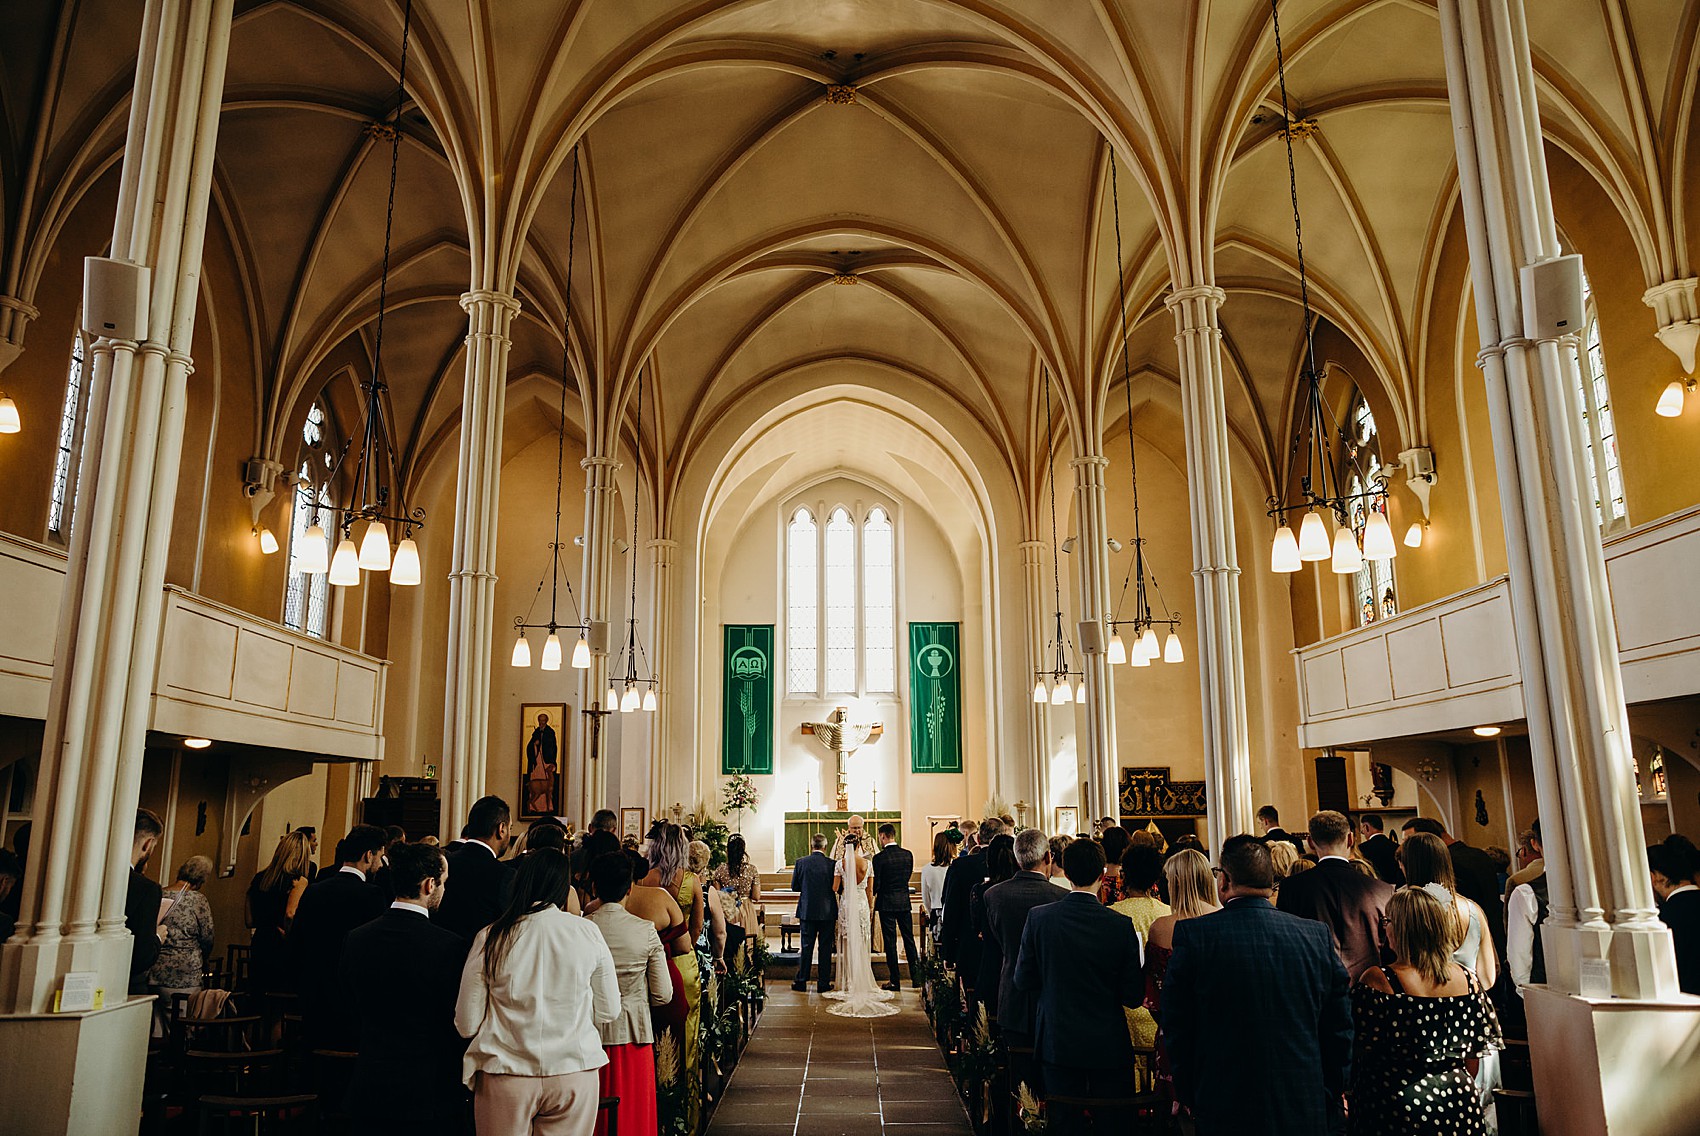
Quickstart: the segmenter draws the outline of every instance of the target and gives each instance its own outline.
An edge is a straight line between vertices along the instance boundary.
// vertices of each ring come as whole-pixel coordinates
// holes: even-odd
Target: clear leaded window
[[[1588,484],[1594,489],[1594,516],[1602,532],[1616,531],[1627,523],[1623,478],[1601,342],[1597,310],[1589,281],[1584,273],[1583,285],[1585,324],[1579,359],[1578,405],[1581,416],[1580,426]]]
[[[1387,513],[1387,486],[1383,476],[1379,434],[1372,410],[1359,392],[1354,398],[1346,430],[1346,463],[1342,478],[1351,500],[1350,522],[1361,546],[1370,513]],[[1353,605],[1356,624],[1361,626],[1396,614],[1398,609],[1391,561],[1371,561],[1366,559],[1361,569],[1353,575]]]
[[[84,338],[78,333],[73,336],[65,394],[59,428],[49,508],[48,535],[55,540],[67,543],[76,509],[83,421],[86,399]]]
[[[328,421],[322,403],[316,402],[310,407],[302,429],[289,530],[288,569],[283,623],[287,626],[322,638],[327,635],[330,591],[327,573],[298,571],[298,551],[310,527],[316,523],[324,525],[331,520],[329,477],[334,458],[328,443]]]
[[[859,522],[848,506],[838,505],[826,513],[825,525],[818,525],[811,510],[800,507],[791,514],[786,527],[786,640],[788,693],[796,695],[890,694],[896,692],[896,594],[895,528],[890,511],[879,504],[868,509]]]

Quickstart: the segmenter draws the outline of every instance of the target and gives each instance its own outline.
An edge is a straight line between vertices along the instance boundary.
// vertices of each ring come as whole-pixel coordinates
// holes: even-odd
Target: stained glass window
[[[50,538],[63,542],[68,541],[78,495],[78,475],[80,471],[81,427],[85,405],[85,357],[82,335],[74,334],[67,376],[67,382],[59,429],[50,499],[48,530]]]
[[[872,693],[892,693],[896,690],[895,667],[895,633],[894,528],[886,510],[877,506],[869,512],[863,527],[863,620],[866,691]]]
[[[825,652],[826,693],[855,693],[857,686],[857,657],[856,529],[847,510],[840,506],[830,514],[826,527],[824,544]]]
[[[1585,468],[1594,493],[1594,516],[1603,533],[1613,531],[1626,525],[1626,505],[1620,459],[1601,344],[1597,310],[1588,280],[1584,273],[1583,290],[1585,310],[1585,327],[1579,359],[1578,401]]]
[[[799,508],[793,515],[787,529],[787,632],[786,639],[788,690],[794,694],[817,694],[819,681],[818,604],[818,528],[812,515],[807,509]]]
[[[299,572],[295,570],[299,542],[305,539],[308,528],[317,521],[329,529],[331,498],[328,483],[329,468],[333,459],[327,444],[328,422],[322,403],[316,402],[310,407],[303,425],[289,527],[288,565],[283,625],[323,638],[328,634],[329,590],[328,574]]]
[[[1355,396],[1349,416],[1344,448],[1347,463],[1341,478],[1351,499],[1350,522],[1360,544],[1371,512],[1387,513],[1386,481],[1383,477],[1379,435],[1373,412],[1360,392]],[[1398,613],[1391,561],[1366,561],[1353,578],[1353,610],[1357,625],[1361,626]]]

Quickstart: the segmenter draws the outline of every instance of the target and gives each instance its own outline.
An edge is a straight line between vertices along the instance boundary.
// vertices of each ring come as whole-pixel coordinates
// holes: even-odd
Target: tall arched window
[[[840,504],[827,512],[824,526],[817,525],[813,512],[800,507],[791,514],[786,529],[787,669],[788,693],[795,695],[883,694],[896,692],[896,593],[895,530],[890,510],[878,504],[866,510],[859,523],[849,507]]]
[[[1626,506],[1621,467],[1601,342],[1597,310],[1588,279],[1583,275],[1585,324],[1580,353],[1578,404],[1582,419],[1580,423],[1586,471],[1594,493],[1594,516],[1602,532],[1614,531],[1627,525]]]
[[[1386,483],[1383,476],[1379,433],[1372,410],[1360,392],[1355,396],[1347,422],[1344,452],[1346,459],[1342,479],[1351,498],[1351,525],[1361,545],[1371,511],[1387,513]],[[1353,578],[1354,621],[1360,626],[1397,614],[1397,602],[1391,561],[1366,561]]]
[[[283,621],[286,626],[323,638],[327,635],[330,591],[327,574],[296,571],[297,548],[311,525],[327,521],[332,500],[328,479],[335,456],[328,442],[328,421],[322,403],[314,401],[303,425],[296,470],[295,494],[290,522],[289,556]]]
[[[61,542],[68,542],[76,508],[82,448],[82,425],[86,406],[85,355],[82,334],[74,333],[56,449],[54,474],[50,492],[48,538]]]

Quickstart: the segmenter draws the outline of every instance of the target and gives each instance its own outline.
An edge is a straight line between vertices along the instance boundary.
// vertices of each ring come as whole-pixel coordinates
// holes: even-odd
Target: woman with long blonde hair
[[[256,874],[246,894],[246,921],[251,931],[250,986],[253,991],[263,993],[286,990],[289,986],[284,953],[284,941],[301,896],[307,888],[313,850],[312,835],[301,829],[284,834],[280,839],[268,866]]]
[[[1214,877],[1207,858],[1196,849],[1186,848],[1169,856],[1163,868],[1169,894],[1170,912],[1152,922],[1145,951],[1145,996],[1143,1005],[1159,1023],[1162,988],[1172,950],[1174,928],[1178,922],[1221,910]],[[1172,1071],[1169,1066],[1163,1034],[1159,1025],[1155,1038],[1155,1081],[1172,1102],[1174,1094]]]
[[[1454,940],[1452,954],[1454,960],[1476,974],[1484,989],[1491,989],[1497,977],[1498,961],[1493,940],[1487,932],[1486,915],[1477,903],[1458,893],[1455,874],[1449,850],[1441,838],[1428,833],[1414,833],[1401,844],[1398,854],[1408,884],[1424,889],[1446,909]]]

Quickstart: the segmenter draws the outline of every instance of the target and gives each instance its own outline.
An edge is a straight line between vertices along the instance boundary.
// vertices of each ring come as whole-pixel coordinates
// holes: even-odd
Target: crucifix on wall
[[[820,745],[836,756],[836,808],[840,811],[848,811],[847,757],[863,745],[877,741],[883,733],[883,723],[851,723],[848,719],[848,708],[839,705],[830,717],[829,721],[821,723],[806,722],[801,725],[803,733],[813,736]]]

